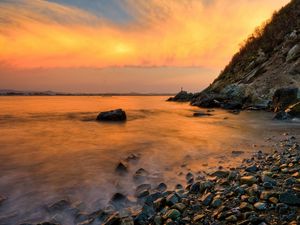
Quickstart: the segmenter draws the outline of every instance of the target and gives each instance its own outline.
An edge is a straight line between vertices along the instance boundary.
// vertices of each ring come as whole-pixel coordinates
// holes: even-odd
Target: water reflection
[[[194,172],[213,169],[220,166],[227,167],[233,167],[244,157],[249,153],[262,149],[267,150],[273,147],[271,142],[266,142],[267,138],[285,130],[295,129],[299,131],[299,124],[278,123],[271,120],[272,115],[262,112],[243,112],[239,115],[234,115],[221,110],[214,111],[212,116],[202,117],[192,117],[193,113],[199,109],[188,105],[169,102],[165,102],[165,97],[113,97],[109,98],[97,97],[0,97],[0,127],[1,131],[0,142],[0,193],[9,198],[0,209],[0,224],[13,224],[17,221],[32,220],[37,221],[48,216],[44,209],[46,205],[61,199],[68,198],[73,202],[80,201],[86,210],[91,211],[99,208],[107,203],[114,192],[122,192],[131,196],[136,184],[132,178],[132,174],[141,167],[147,170],[151,174],[149,182],[155,184],[165,180],[171,187],[184,180],[184,174],[190,170]],[[125,123],[100,123],[95,121],[98,112],[122,107],[127,113],[129,120]],[[125,159],[132,153],[140,155],[140,159],[135,163],[129,163],[129,175],[121,177],[115,174],[114,170],[119,161]],[[233,157],[231,151],[241,149],[246,152],[240,156]]]

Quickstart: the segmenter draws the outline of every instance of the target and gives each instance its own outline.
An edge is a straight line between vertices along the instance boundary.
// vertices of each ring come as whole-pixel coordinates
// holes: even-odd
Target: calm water
[[[190,170],[194,172],[212,170],[219,166],[232,167],[240,163],[242,158],[254,151],[263,150],[267,151],[274,147],[274,143],[266,138],[286,132],[299,133],[300,129],[299,123],[283,123],[272,121],[272,114],[263,112],[243,112],[238,115],[231,114],[221,110],[212,112],[213,116],[197,118],[192,116],[193,112],[200,109],[184,104],[166,102],[164,97],[0,97],[0,194],[8,198],[0,207],[0,224],[14,224],[18,222],[43,220],[49,216],[45,213],[44,206],[61,199],[68,199],[73,202],[81,201],[84,209],[89,212],[104,206],[115,192],[121,192],[131,196],[136,185],[133,181],[132,174],[141,167],[150,172],[150,177],[148,181],[154,185],[162,181],[166,182],[171,189],[177,183],[183,182],[185,173]],[[127,123],[99,123],[94,120],[99,111],[122,108],[127,112],[128,119]],[[132,153],[140,155],[140,159],[136,163],[129,163],[129,175],[121,177],[115,174],[114,170],[117,164]],[[240,157],[232,157],[231,150],[242,150],[246,152]]]

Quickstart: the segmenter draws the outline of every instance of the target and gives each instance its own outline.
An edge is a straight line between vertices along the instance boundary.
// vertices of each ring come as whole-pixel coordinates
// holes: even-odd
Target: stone
[[[272,195],[274,195],[274,193],[267,191],[263,191],[262,193],[261,191],[260,198],[260,199],[264,200],[268,200],[271,196],[272,198]]]
[[[205,215],[203,214],[199,214],[195,216],[194,215],[193,222],[195,222],[195,223],[199,222],[205,218]]]
[[[300,100],[299,102],[288,107],[285,111],[285,113],[286,113],[292,117],[298,117],[299,119],[300,115]]]
[[[123,175],[127,173],[128,172],[128,168],[126,164],[122,162],[121,162],[116,166],[115,171],[121,175]]]
[[[161,216],[158,215],[154,217],[154,224],[157,225],[161,225],[163,222],[163,220]]]
[[[290,191],[286,191],[286,192],[279,194],[279,202],[284,203],[288,205],[292,205],[299,206],[300,204],[300,197],[296,194]]]
[[[293,46],[289,51],[287,55],[286,60],[288,62],[290,62],[296,59],[300,56],[300,45],[298,44],[297,44]]]
[[[298,88],[282,88],[276,90],[273,96],[273,106],[274,112],[278,112],[286,110],[288,106],[289,106],[296,103],[300,100],[300,93]]]
[[[127,117],[125,111],[124,111],[121,109],[117,109],[115,110],[114,110],[102,112],[97,116],[97,120],[100,121],[126,121]]]
[[[267,204],[263,202],[258,202],[254,204],[255,209],[260,210],[258,211],[263,211],[267,209]]]
[[[135,172],[135,173],[133,177],[134,179],[135,180],[140,182],[146,180],[149,175],[149,172],[142,168],[141,168],[139,169]]]
[[[124,195],[120,193],[115,193],[112,197],[110,201],[111,204],[117,208],[124,207],[129,202],[128,198]]]
[[[199,182],[195,182],[197,183],[192,184],[190,188],[190,193],[196,194],[200,194],[204,192],[205,191],[205,187],[203,183]]]
[[[238,220],[236,216],[234,215],[232,215],[228,217],[225,219],[227,222],[236,222]]]
[[[161,192],[163,192],[167,190],[167,185],[164,183],[160,183],[157,187],[156,189]]]
[[[270,197],[269,199],[269,203],[270,202],[274,204],[277,204],[278,203],[278,199],[275,197]]]
[[[233,150],[232,153],[234,155],[239,155],[244,154],[244,151],[237,150]]]
[[[245,171],[248,172],[253,173],[258,171],[259,169],[256,165],[252,165],[252,166],[246,168]]]
[[[219,171],[216,171],[210,175],[213,176],[220,178],[224,178],[228,177],[229,173],[228,171],[218,170]]]
[[[166,199],[167,204],[171,206],[179,202],[179,197],[175,194],[174,193],[169,195],[168,195]]]
[[[176,203],[172,208],[179,210],[181,212],[183,212],[186,207],[186,205],[182,203]]]
[[[254,209],[252,205],[246,202],[242,202],[239,207],[241,209],[239,210],[246,211],[252,211]]]
[[[203,205],[207,206],[210,205],[211,201],[212,202],[214,195],[215,194],[209,193],[205,194],[204,196],[202,196],[201,200]]]
[[[109,217],[108,218],[103,224],[104,225],[119,225],[121,223],[121,219],[118,214],[114,214]]]
[[[257,182],[257,178],[254,176],[244,176],[240,178],[241,185],[242,184],[246,184],[251,185]]]
[[[151,184],[142,184],[140,185],[136,188],[135,195],[137,198],[142,198],[147,196],[151,193],[149,191],[151,188]]]
[[[166,213],[165,215],[164,213],[164,218],[167,219],[177,220],[181,215],[181,213],[176,209],[170,209],[172,210],[168,210]]]
[[[267,182],[271,184],[273,185],[271,186],[276,186],[277,184],[276,180],[266,175],[263,175],[261,178],[263,182]]]
[[[217,208],[222,205],[222,200],[219,198],[217,198],[213,200],[211,204],[211,205],[213,208]]]

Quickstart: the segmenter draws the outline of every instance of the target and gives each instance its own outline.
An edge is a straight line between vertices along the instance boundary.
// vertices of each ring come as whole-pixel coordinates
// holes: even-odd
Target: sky
[[[234,53],[239,49],[240,45],[255,28],[271,17],[272,13],[287,4],[290,0],[0,0],[0,89],[35,90],[41,91],[48,90],[70,92],[112,92],[175,93],[182,87],[186,90],[194,92],[201,90],[214,80],[229,61]]]

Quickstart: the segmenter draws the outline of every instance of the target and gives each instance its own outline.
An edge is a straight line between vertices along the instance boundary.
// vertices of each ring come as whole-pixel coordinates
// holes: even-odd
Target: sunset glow
[[[240,44],[256,27],[271,16],[273,12],[286,4],[289,0],[243,0],[235,1],[215,0],[211,1],[197,0],[186,1],[158,0],[145,1],[141,0],[112,1],[120,7],[125,16],[117,19],[113,16],[120,12],[110,8],[106,14],[94,11],[71,4],[72,1],[58,1],[54,2],[37,0],[0,1],[0,69],[11,70],[42,68],[46,69],[57,68],[99,68],[132,66],[137,67],[203,67],[218,71],[223,68],[238,49]],[[82,0],[82,4],[92,4]],[[100,0],[98,6],[102,7]]]

